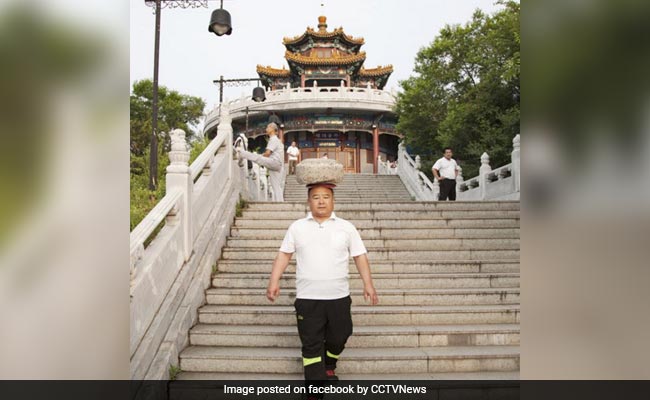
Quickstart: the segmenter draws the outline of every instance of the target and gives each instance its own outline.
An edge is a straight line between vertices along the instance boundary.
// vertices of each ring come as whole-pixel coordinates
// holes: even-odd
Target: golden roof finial
[[[318,19],[319,22],[318,27],[320,32],[326,32],[327,30],[327,25],[326,20],[327,22],[327,17],[325,16],[319,16]]]

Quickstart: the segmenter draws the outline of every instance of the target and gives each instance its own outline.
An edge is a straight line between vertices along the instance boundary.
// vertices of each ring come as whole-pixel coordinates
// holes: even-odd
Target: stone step
[[[368,202],[373,201],[382,201],[387,203],[396,202],[402,202],[410,199],[407,197],[402,196],[396,197],[397,196],[377,195],[371,196],[342,196],[336,198],[336,204],[356,204]],[[304,198],[302,195],[298,196],[285,195],[285,199],[288,201],[295,201],[306,200],[306,195]]]
[[[392,188],[404,190],[407,190],[405,186],[400,182],[390,181],[388,182],[367,182],[345,183],[337,184],[335,191],[349,189],[361,188],[374,189]],[[298,190],[302,190],[306,191],[307,189],[306,185],[296,184],[289,184],[285,183],[285,189]]]
[[[502,304],[518,304],[520,300],[519,288],[492,288],[470,289],[462,289],[383,289],[378,292],[380,304],[385,305],[479,305]],[[206,293],[206,300],[208,304],[221,305],[265,305],[270,303],[265,294],[265,289],[261,288],[256,289],[246,288],[209,288]],[[296,292],[294,288],[281,288],[280,296],[276,299],[274,304],[281,305],[292,305],[295,300]],[[367,304],[363,297],[362,291],[357,289],[350,289],[353,304]]]
[[[335,199],[346,197],[362,197],[371,198],[375,196],[389,196],[406,201],[404,198],[410,198],[410,194],[405,190],[386,188],[376,189],[352,188],[348,190],[339,189],[335,190]],[[306,199],[308,192],[306,188],[293,190],[291,189],[283,191],[285,195],[295,197],[301,199]]]
[[[398,273],[402,274],[417,273],[435,273],[439,274],[446,273],[519,273],[519,262],[515,260],[473,261],[448,261],[442,260],[440,261],[403,262],[377,261],[372,263],[371,268],[373,274],[384,273]],[[217,271],[231,273],[261,273],[270,274],[272,266],[272,260],[220,260],[217,264]],[[285,273],[295,273],[296,260],[292,259]],[[358,273],[354,262],[350,261],[349,266],[351,275]]]
[[[373,239],[439,239],[462,238],[484,238],[488,239],[507,238],[520,238],[520,228],[416,228],[407,230],[386,228],[386,229],[371,229],[358,229],[360,235],[364,240]],[[271,228],[262,230],[250,228],[239,228],[235,227],[231,229],[231,238],[272,239],[282,240],[286,233],[287,229],[273,229]]]
[[[353,305],[351,309],[354,326],[417,325],[481,324],[519,324],[520,306],[516,305],[469,305],[415,306],[391,306],[379,305],[373,306]],[[295,308],[291,305],[269,305],[268,300],[264,305],[254,306],[232,305],[204,305],[199,310],[199,322],[206,324],[222,324],[290,325],[296,323]]]
[[[369,190],[358,188],[360,189],[340,190],[335,190],[335,201],[338,199],[348,197],[359,197],[371,199],[374,197],[391,197],[398,201],[409,201],[411,195],[405,190],[397,190],[388,188],[379,190]],[[306,201],[308,193],[306,189],[302,189],[298,190],[284,190],[285,195],[297,198],[296,202],[305,199]]]
[[[336,187],[334,191],[336,197],[341,193],[362,193],[364,194],[368,192],[385,192],[408,193],[408,190],[402,185],[391,183],[380,183],[376,184],[343,185],[341,185]],[[306,195],[308,191],[306,186],[285,185],[285,192],[290,193],[298,193],[302,195]]]
[[[451,202],[446,201],[440,202],[428,201],[430,202],[413,202],[409,201],[398,203],[373,202],[362,204],[344,204],[340,205],[336,204],[335,209],[336,212],[351,210],[357,210],[366,211],[370,210],[385,211],[392,211],[396,210],[405,211],[455,210],[512,210],[516,211],[520,210],[519,202],[480,202],[476,201],[472,202],[461,201]],[[280,203],[276,202],[249,202],[247,206],[247,210],[290,211],[301,211],[305,213],[310,210],[305,201],[295,202],[285,202]]]
[[[449,219],[496,219],[519,218],[521,211],[501,210],[462,210],[458,211],[454,210],[409,211],[371,211],[336,211],[336,216],[353,222],[359,220],[399,219],[422,220]],[[267,219],[277,220],[288,219],[293,221],[307,217],[305,212],[299,211],[273,211],[251,210],[243,210],[241,219],[254,219],[256,220]]]
[[[500,372],[493,372],[486,371],[482,372],[462,372],[407,374],[347,374],[339,376],[340,381],[395,380],[420,380],[424,381],[437,380],[462,380],[467,381],[490,380],[504,381],[511,380],[520,380],[520,375],[518,371]],[[302,373],[290,374],[248,373],[207,372],[182,372],[177,375],[177,380],[210,380],[214,381],[233,380],[259,380],[263,381],[276,380],[304,380],[304,376]]]
[[[337,184],[335,189],[355,187],[359,186],[364,187],[378,187],[391,186],[405,188],[405,187],[399,178],[398,180],[370,180],[348,181],[344,181]],[[295,182],[285,181],[285,188],[299,188],[306,189],[306,185]]]
[[[520,228],[520,218],[490,218],[444,219],[440,218],[438,219],[359,219],[351,221],[357,229],[400,229],[405,230],[417,228],[421,229],[426,228]],[[288,219],[263,219],[237,218],[233,226],[239,228],[272,229],[287,229],[294,220]]]
[[[497,371],[515,371],[519,369],[519,350],[517,346],[450,346],[444,347],[398,348],[354,348],[346,349],[337,363],[337,374],[363,373],[368,374],[401,372],[406,373],[462,372]],[[265,372],[297,374],[303,371],[300,349],[231,347],[191,346],[180,352],[180,366],[183,371],[214,372],[251,372],[260,373]]]
[[[373,274],[373,281],[375,288],[379,291],[386,289],[429,289],[462,288],[514,288],[519,287],[519,274],[496,273],[494,274]],[[269,279],[269,274],[218,274],[212,278],[212,288],[253,288],[266,289]],[[280,278],[280,285],[284,288],[296,286],[295,274],[285,274]],[[349,284],[351,289],[363,289],[363,281],[357,273],[350,277]]]
[[[407,192],[406,186],[393,182],[376,182],[364,183],[358,182],[360,183],[354,183],[338,185],[334,190],[335,194],[340,191],[367,190],[373,191],[390,190],[403,191]],[[305,185],[287,185],[285,182],[285,190],[306,193],[308,190]]]
[[[380,184],[375,186],[370,186],[366,185],[360,186],[356,186],[338,187],[334,189],[335,198],[349,194],[354,195],[368,195],[380,193],[392,194],[411,195],[406,188],[395,185],[384,185]],[[306,187],[285,187],[284,193],[306,197],[308,192]]]
[[[485,324],[481,325],[404,326],[365,326],[355,327],[353,334],[346,343],[346,348],[410,347],[463,346],[519,345],[520,339],[519,324]],[[190,344],[205,346],[265,347],[282,347],[300,349],[301,344],[296,325],[238,325],[198,324],[190,330]]]
[[[389,186],[400,187],[405,188],[405,187],[400,180],[390,180],[352,181],[345,182],[345,180],[336,185],[336,189],[343,188],[347,188],[359,186],[366,187],[380,187]],[[295,182],[285,181],[285,187],[292,188],[301,188],[305,189],[306,185]]]
[[[414,201],[414,200],[407,196],[395,196],[385,195],[377,194],[379,195],[363,196],[336,196],[336,205],[345,204],[357,204],[369,202],[380,202],[391,203],[407,201],[409,200]],[[288,195],[284,194],[284,200],[293,202],[298,201],[306,201],[306,195]]]
[[[468,238],[456,239],[452,238],[426,239],[404,239],[400,238],[384,239],[368,239],[362,237],[364,244],[367,248],[381,248],[387,250],[395,249],[400,250],[480,250],[503,249],[520,249],[520,239],[504,238]],[[265,239],[231,238],[227,240],[226,248],[269,248],[276,249],[280,247],[283,239]]]
[[[406,190],[406,188],[403,183],[399,180],[374,180],[366,181],[362,180],[360,181],[344,181],[337,184],[335,190],[343,188],[365,187],[372,188],[380,188],[386,186],[396,187],[400,187]],[[298,189],[300,188],[306,190],[306,185],[295,182],[285,181],[285,188]]]
[[[375,179],[380,180],[402,180],[398,175],[385,175],[369,173],[345,173],[343,177],[343,182],[347,182],[352,181],[359,180],[363,181]],[[296,182],[296,175],[287,175],[287,181],[292,181]]]
[[[407,188],[399,181],[378,181],[366,182],[360,181],[362,182],[351,182],[345,183],[345,182],[337,184],[335,191],[343,189],[353,189],[359,187],[359,188],[380,189],[385,187],[398,188],[404,190]],[[306,185],[299,184],[285,183],[285,188],[295,190],[307,190]]]
[[[443,249],[439,250],[387,250],[383,248],[373,248],[367,247],[368,253],[368,257],[371,263],[375,261],[422,261],[453,260],[458,261],[479,260],[483,261],[488,260],[519,260],[520,254],[518,249],[465,250],[447,250]],[[257,248],[225,248],[222,253],[222,260],[265,260],[272,261],[278,253],[279,243],[275,247]]]
[[[394,186],[370,186],[362,187],[355,186],[351,187],[345,187],[343,188],[337,187],[334,192],[336,198],[348,195],[359,196],[357,195],[366,196],[370,196],[374,194],[392,194],[404,196],[410,196],[409,192],[404,187]],[[298,196],[306,198],[307,197],[308,189],[304,187],[285,187],[285,194]]]

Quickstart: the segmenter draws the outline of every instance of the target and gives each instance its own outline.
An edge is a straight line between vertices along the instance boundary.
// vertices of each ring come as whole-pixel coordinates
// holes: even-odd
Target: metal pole
[[[223,94],[224,78],[222,74],[220,77],[219,84],[220,82],[220,87],[219,91],[220,91],[219,101],[220,105],[223,101]]]
[[[155,21],[155,33],[154,56],[153,90],[152,105],[152,131],[150,147],[150,169],[149,190],[156,190],[157,185],[158,163],[158,141],[157,137],[158,123],[158,81],[159,59],[160,24],[161,18],[161,13],[160,0],[156,0]]]

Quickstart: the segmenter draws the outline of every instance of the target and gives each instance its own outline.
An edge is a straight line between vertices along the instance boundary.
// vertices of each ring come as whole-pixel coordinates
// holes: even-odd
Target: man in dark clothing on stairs
[[[279,281],[295,251],[297,260],[296,275],[296,287],[297,291],[295,305],[299,335],[302,343],[302,352],[305,380],[336,380],[335,370],[336,364],[348,338],[352,334],[351,303],[349,287],[349,257],[352,256],[364,284],[363,292],[365,300],[376,306],[378,297],[372,281],[366,249],[356,228],[349,222],[336,216],[334,212],[334,184],[320,184],[308,185],[308,203],[311,211],[306,218],[295,221],[289,228],[274,262],[266,296],[273,303],[280,293]]]

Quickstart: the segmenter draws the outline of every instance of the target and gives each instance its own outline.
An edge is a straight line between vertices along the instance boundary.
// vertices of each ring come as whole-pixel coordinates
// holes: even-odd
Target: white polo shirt
[[[288,155],[289,155],[288,159],[297,161],[298,160],[298,156],[300,152],[300,150],[295,146],[290,146],[287,150]]]
[[[283,253],[296,253],[297,266],[296,271],[296,280],[297,298],[327,300],[343,298],[349,295],[349,258],[368,253],[357,230],[352,223],[337,217],[333,211],[331,217],[320,225],[309,212],[306,218],[295,221],[288,229],[280,249]]]
[[[453,158],[449,160],[443,157],[436,161],[432,168],[438,170],[441,177],[454,180],[456,179],[456,170],[459,168],[456,162]]]

